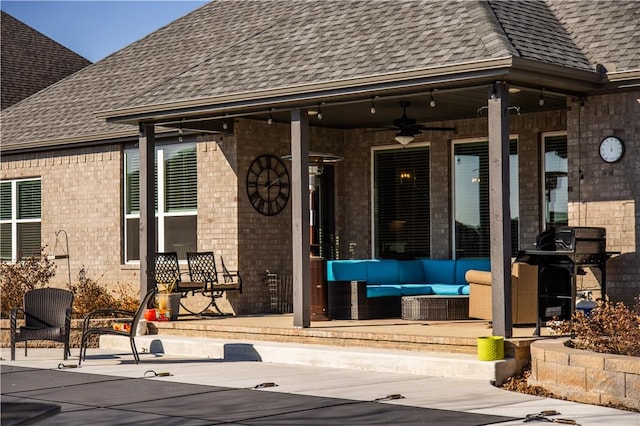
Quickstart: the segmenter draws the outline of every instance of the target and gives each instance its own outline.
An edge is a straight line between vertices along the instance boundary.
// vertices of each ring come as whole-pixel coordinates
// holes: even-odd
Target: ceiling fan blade
[[[458,130],[454,127],[446,127],[430,126],[418,125],[414,128],[425,131],[454,131]]]

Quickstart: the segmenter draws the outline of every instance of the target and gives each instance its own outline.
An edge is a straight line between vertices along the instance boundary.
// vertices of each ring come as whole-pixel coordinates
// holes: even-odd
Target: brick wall
[[[122,149],[117,144],[98,147],[52,151],[18,155],[3,155],[1,169],[3,179],[42,177],[42,243],[47,254],[61,254],[66,248],[65,239],[60,240],[62,247],[56,247],[56,232],[62,229],[67,232],[69,243],[70,265],[72,280],[76,281],[80,269],[84,267],[89,277],[103,284],[130,283],[138,290],[138,267],[122,266],[122,228],[121,224],[122,210]],[[51,284],[64,287],[68,284],[68,268],[66,259],[55,260],[57,271]]]
[[[612,257],[607,264],[607,292],[610,299],[631,304],[640,294],[640,255],[637,250],[640,238],[637,233],[637,225],[640,218],[640,103],[640,90],[624,94],[595,96],[584,100],[583,105],[577,100],[570,101],[567,116],[567,128],[569,143],[569,177],[571,190],[569,194],[569,225],[606,227],[607,233],[607,250],[622,252],[619,256]],[[601,139],[610,135],[620,136],[626,144],[626,154],[619,163],[607,164],[600,159],[598,150]],[[587,289],[598,289],[597,278],[590,273],[579,277],[578,285]]]

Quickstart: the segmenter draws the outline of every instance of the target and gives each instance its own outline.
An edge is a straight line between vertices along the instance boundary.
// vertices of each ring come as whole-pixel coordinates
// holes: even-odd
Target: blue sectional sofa
[[[474,259],[445,260],[435,259],[403,260],[333,260],[327,262],[328,300],[329,317],[337,319],[356,319],[401,317],[401,296],[432,295],[446,296],[451,295],[469,295],[469,286],[465,279],[466,271],[472,270],[490,271],[490,259]]]

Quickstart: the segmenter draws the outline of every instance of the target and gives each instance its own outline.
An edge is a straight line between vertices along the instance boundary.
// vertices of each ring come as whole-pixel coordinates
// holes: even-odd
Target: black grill
[[[601,273],[600,285],[603,300],[606,294],[606,262],[613,252],[606,252],[606,228],[590,227],[559,227],[545,231],[537,236],[535,249],[519,252],[516,261],[534,265],[538,265],[538,317],[536,334],[539,334],[541,320],[554,318],[563,319],[570,319],[575,310],[576,294],[576,277],[583,267],[594,267],[599,269]]]

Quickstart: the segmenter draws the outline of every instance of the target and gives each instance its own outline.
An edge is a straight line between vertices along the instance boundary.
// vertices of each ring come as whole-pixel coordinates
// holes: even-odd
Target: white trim
[[[478,137],[468,138],[452,139],[450,166],[451,184],[451,210],[450,214],[451,232],[451,255],[452,259],[457,259],[456,252],[456,225],[455,227],[456,219],[456,201],[455,193],[456,189],[455,172],[455,146],[458,145],[473,143],[484,142],[488,145],[489,139],[488,135],[485,137]],[[518,156],[518,177],[520,167],[519,163],[520,157],[519,149],[520,147],[518,134],[509,134],[509,140],[516,140],[516,153]],[[520,206],[519,188],[517,188],[518,192],[518,210]],[[518,212],[518,217],[520,216]]]
[[[11,219],[0,219],[0,224],[11,224],[11,257],[10,262],[15,264],[18,260],[18,229],[18,224],[25,223],[42,223],[42,177],[33,177],[29,178],[7,179],[0,181],[3,183],[9,183],[11,186]],[[40,181],[40,208],[41,210],[39,219],[17,219],[17,207],[18,197],[17,188],[18,182],[28,182],[31,181]],[[40,232],[40,245],[42,245],[42,229]]]
[[[547,203],[545,195],[546,185],[546,179],[545,175],[546,171],[546,160],[545,156],[546,150],[546,139],[551,137],[564,136],[567,138],[567,145],[568,143],[568,139],[567,130],[557,131],[541,132],[540,137],[539,149],[540,155],[539,175],[540,189],[540,198],[541,202],[540,211],[540,222],[542,231],[546,230],[546,215]]]

